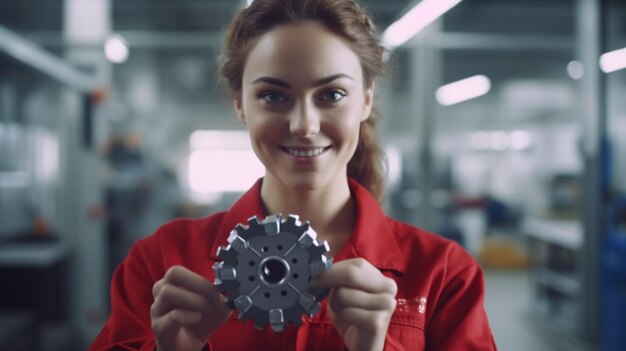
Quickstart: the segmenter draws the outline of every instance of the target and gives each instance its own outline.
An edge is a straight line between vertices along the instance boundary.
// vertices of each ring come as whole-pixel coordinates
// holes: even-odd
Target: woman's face
[[[241,121],[247,125],[254,151],[266,168],[266,177],[275,177],[284,184],[296,190],[309,190],[318,189],[335,181],[345,179],[347,166],[357,146],[360,124],[370,115],[374,86],[365,87],[359,58],[343,40],[317,23],[306,22],[301,24],[279,26],[262,36],[247,58],[243,76],[241,94],[235,100],[235,109]]]

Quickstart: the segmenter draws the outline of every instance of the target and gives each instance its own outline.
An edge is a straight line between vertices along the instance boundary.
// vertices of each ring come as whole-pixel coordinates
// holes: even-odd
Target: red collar
[[[385,215],[374,197],[361,185],[353,179],[349,179],[349,187],[357,207],[357,218],[353,234],[334,260],[339,261],[350,258],[362,257],[381,270],[391,270],[401,274],[405,272],[406,263],[395,237],[391,229],[389,220]],[[245,224],[249,218],[255,215],[261,218],[265,217],[263,204],[260,196],[262,177],[238,200],[224,216],[218,232],[218,237],[211,251],[214,255],[220,245],[224,245],[232,229],[239,223]]]

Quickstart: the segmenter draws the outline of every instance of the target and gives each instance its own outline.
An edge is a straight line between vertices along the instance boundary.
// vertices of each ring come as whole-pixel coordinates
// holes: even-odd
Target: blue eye
[[[337,102],[343,99],[347,94],[341,90],[337,89],[332,89],[322,93],[321,98],[324,102]]]
[[[280,93],[276,92],[265,92],[260,95],[260,98],[266,102],[270,104],[277,104],[283,102],[287,100],[286,96]]]

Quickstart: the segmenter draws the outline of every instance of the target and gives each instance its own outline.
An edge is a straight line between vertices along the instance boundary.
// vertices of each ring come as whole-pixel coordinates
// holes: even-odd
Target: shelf
[[[569,274],[557,272],[542,267],[537,269],[533,272],[534,278],[534,282],[543,286],[551,288],[559,292],[572,298],[578,297],[580,292],[581,285],[572,274]]]
[[[61,242],[43,243],[13,243],[0,245],[0,267],[14,267],[18,266],[27,267],[46,267],[52,265],[66,257],[69,253],[69,247],[65,244]]]
[[[525,218],[521,226],[521,231],[530,237],[540,240],[559,245],[572,250],[577,250],[582,246],[583,238],[583,233],[582,226],[578,221],[572,220],[553,220],[537,218]]]

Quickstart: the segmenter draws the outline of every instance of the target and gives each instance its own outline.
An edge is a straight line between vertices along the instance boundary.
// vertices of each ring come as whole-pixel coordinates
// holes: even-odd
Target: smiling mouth
[[[326,147],[308,148],[307,149],[297,148],[281,147],[282,150],[293,156],[301,158],[310,158],[319,156],[325,152],[330,149],[330,146]]]

